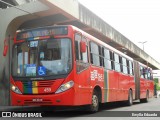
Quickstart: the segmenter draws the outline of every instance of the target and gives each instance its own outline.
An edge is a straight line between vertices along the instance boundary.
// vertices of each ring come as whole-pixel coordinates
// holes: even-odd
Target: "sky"
[[[160,63],[160,0],[78,0],[78,1],[89,9],[96,14],[114,28],[142,49],[143,49],[143,45],[140,42],[148,41],[144,44],[144,51]]]

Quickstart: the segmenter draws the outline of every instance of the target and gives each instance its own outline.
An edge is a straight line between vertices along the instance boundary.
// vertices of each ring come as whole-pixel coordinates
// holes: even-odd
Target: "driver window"
[[[80,34],[76,33],[75,36],[75,50],[76,56],[75,56],[76,58],[76,62],[77,72],[80,72],[86,69],[86,67],[87,69],[89,65],[88,62],[88,49],[87,38],[81,36]],[[87,46],[86,51],[85,53],[81,53],[80,50],[80,42],[81,40],[85,42],[86,42],[86,48]]]

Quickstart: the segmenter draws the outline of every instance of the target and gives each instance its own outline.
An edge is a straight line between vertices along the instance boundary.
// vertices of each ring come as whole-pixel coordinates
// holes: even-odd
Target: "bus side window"
[[[145,73],[145,68],[141,66],[140,67],[141,78],[146,78]]]
[[[145,79],[148,79],[148,73],[147,68],[144,68],[144,73]]]
[[[86,38],[85,37],[81,37],[81,35],[77,33],[75,35],[75,52],[76,56],[75,54],[76,60],[77,72],[80,72],[87,68],[88,68],[89,64],[88,63],[88,42]],[[85,53],[81,53],[80,50],[80,42],[81,40],[85,42],[86,42],[86,48],[87,46],[86,51]]]
[[[100,46],[98,46],[99,50],[99,56],[100,62],[100,66],[103,66],[103,56],[102,47]]]
[[[127,73],[131,75],[130,73],[129,60],[126,60],[127,64]]]
[[[130,75],[134,75],[133,70],[133,64],[130,60],[129,63],[129,71]]]
[[[153,75],[154,74],[150,73],[150,80],[153,80]]]
[[[145,79],[148,79],[148,69],[146,68],[144,68],[144,71]]]
[[[140,77],[143,78],[144,78],[143,73],[143,69],[140,65]]]
[[[120,69],[121,72],[124,72],[123,68],[122,57],[120,55],[119,57]]]
[[[110,53],[111,66],[112,70],[116,69],[115,68],[114,59],[114,54],[111,50]]]
[[[128,74],[128,71],[127,62],[126,58],[122,58],[123,69],[123,73]]]
[[[91,63],[97,66],[100,66],[100,61],[99,52],[99,48],[97,44],[93,42],[90,42],[90,53],[91,59]]]
[[[148,78],[149,80],[153,80],[153,76],[152,71],[149,67],[148,70]]]
[[[104,68],[106,69],[110,69],[111,71],[112,67],[112,62],[110,52],[108,49],[104,48],[103,47],[102,51],[104,59],[103,60]]]
[[[114,54],[114,58],[115,70],[119,72],[121,71],[120,66],[119,55],[115,53]]]
[[[83,35],[82,40],[83,41],[86,43],[86,52],[85,53],[81,53],[81,57],[83,62],[86,63],[88,63],[88,42],[87,37],[86,39]]]
[[[148,73],[147,78],[148,79],[150,80],[151,78],[151,74],[149,70],[148,69],[147,75]]]
[[[81,35],[77,33],[75,35],[75,51],[76,55],[75,53],[76,57],[76,60],[81,60],[80,49],[80,45],[79,44],[81,40]]]

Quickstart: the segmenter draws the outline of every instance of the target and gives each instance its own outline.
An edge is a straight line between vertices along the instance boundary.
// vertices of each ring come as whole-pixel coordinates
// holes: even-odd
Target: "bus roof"
[[[60,27],[71,27],[74,31],[78,31],[82,33],[82,35],[83,35],[89,39],[90,41],[94,41],[95,42],[101,46],[105,47],[111,51],[112,51],[118,54],[123,57],[124,57],[129,60],[133,61],[133,58],[132,58],[121,52],[111,46],[95,37],[80,29],[72,25],[55,25],[53,26],[46,26],[34,28],[27,29],[21,30],[17,30],[18,33],[21,32],[33,30],[45,28]],[[140,64],[141,65],[147,67],[147,66],[139,62]]]
[[[114,52],[118,54],[123,57],[127,58],[129,60],[133,61],[133,58],[132,58],[121,52],[111,46],[104,42],[91,35],[80,29],[74,26],[72,26],[73,29],[82,33],[82,35],[83,35],[88,38],[88,39],[97,43],[100,45],[105,47],[109,49],[109,50]]]

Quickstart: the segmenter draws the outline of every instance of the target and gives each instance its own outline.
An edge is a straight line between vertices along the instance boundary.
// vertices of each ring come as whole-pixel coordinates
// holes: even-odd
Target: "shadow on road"
[[[99,112],[93,114],[87,111],[86,110],[86,106],[72,107],[53,107],[49,106],[41,107],[20,107],[10,108],[5,111],[18,112],[25,112],[38,113],[42,113],[42,116],[47,117],[89,117],[93,116],[91,117],[103,116],[105,113],[105,116],[110,115],[108,116],[113,116],[111,115],[112,113],[114,117],[114,111],[109,111],[112,110],[123,107],[127,107],[125,103],[126,102],[111,102],[113,103],[108,103],[102,104],[100,105]],[[141,104],[138,102],[134,102],[134,104]]]

